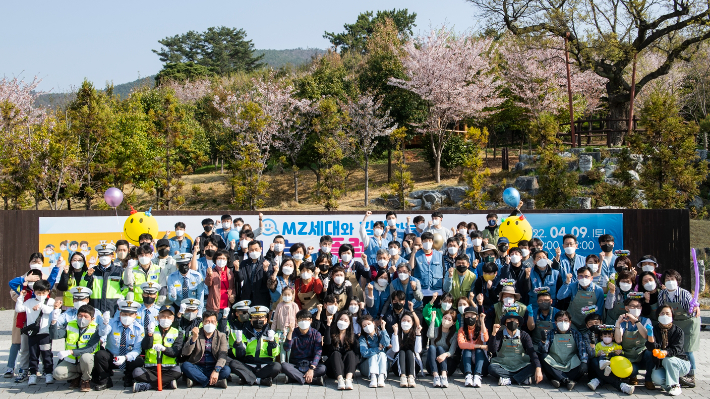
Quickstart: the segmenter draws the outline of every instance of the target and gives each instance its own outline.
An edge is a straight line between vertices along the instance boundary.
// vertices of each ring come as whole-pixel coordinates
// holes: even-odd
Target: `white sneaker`
[[[609,376],[612,372],[612,371],[611,367],[607,366],[604,370],[604,374],[605,376]]]
[[[442,388],[447,388],[448,386],[448,378],[446,376],[442,376],[441,379],[440,378]]]
[[[598,387],[600,385],[600,381],[596,378],[595,378],[591,380],[590,380],[587,385],[592,391],[595,391]]]
[[[376,374],[371,374],[370,382],[369,387],[372,388],[376,388],[378,385],[377,377]]]
[[[416,384],[415,377],[411,375],[408,378],[408,384],[410,388],[416,388]]]
[[[471,387],[475,386],[473,384],[473,377],[471,374],[467,374],[465,377],[465,381],[464,386],[467,387],[471,386]]]
[[[353,390],[353,383],[352,378],[346,378],[345,381],[345,390]]]
[[[48,384],[53,384],[54,381],[53,376],[52,374],[46,374],[45,377],[45,383]]]
[[[682,392],[680,385],[673,385],[668,392],[669,395],[672,396],[676,396],[681,394]]]
[[[620,386],[622,392],[627,394],[630,395],[634,393],[635,387],[631,385],[625,383],[621,383]]]
[[[384,374],[380,374],[378,378],[377,385],[379,387],[385,387],[386,374],[382,373]]]
[[[501,377],[499,380],[498,385],[501,386],[506,386],[511,385],[511,381],[510,378],[505,378]]]
[[[408,387],[408,383],[407,376],[405,375],[401,375],[400,380],[400,387]]]
[[[480,375],[474,375],[473,380],[472,386],[478,388],[480,388],[482,384],[482,379]]]
[[[600,370],[604,370],[606,367],[610,366],[610,360],[600,360],[599,365]]]
[[[37,381],[37,377],[36,374],[30,374],[28,378],[28,386],[35,385],[36,385]]]
[[[344,390],[345,388],[345,382],[342,376],[340,376],[337,378],[338,390]]]
[[[433,379],[433,387],[441,387],[441,381],[439,376],[434,376]]]

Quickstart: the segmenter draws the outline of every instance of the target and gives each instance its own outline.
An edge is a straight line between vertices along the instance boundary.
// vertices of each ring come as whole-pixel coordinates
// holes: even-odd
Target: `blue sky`
[[[108,81],[120,84],[159,72],[162,64],[151,50],[159,48],[158,39],[192,30],[202,31],[211,26],[242,27],[258,49],[327,48],[329,43],[322,36],[324,31],[341,32],[344,23],[353,23],[361,11],[406,8],[418,14],[416,31],[427,31],[430,26],[439,26],[445,23],[459,31],[479,27],[474,17],[475,9],[464,0],[412,0],[406,1],[384,0],[334,1],[316,0],[294,1],[277,0],[267,1],[155,1],[149,0],[112,2],[95,1],[12,1],[3,3],[3,21],[0,25],[0,74],[9,77],[20,75],[29,80],[36,74],[43,80],[38,89],[55,92],[68,91],[71,86],[78,86],[85,77],[102,87]]]

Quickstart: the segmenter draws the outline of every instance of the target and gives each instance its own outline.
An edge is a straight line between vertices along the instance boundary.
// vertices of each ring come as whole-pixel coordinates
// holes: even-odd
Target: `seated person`
[[[96,311],[91,305],[82,305],[76,312],[76,318],[63,325],[54,323],[50,328],[51,339],[60,339],[65,338],[65,350],[58,353],[60,361],[53,371],[54,380],[69,380],[71,388],[80,388],[81,392],[91,392],[91,376],[94,366],[94,354],[100,349],[100,341],[99,326],[95,320]],[[76,301],[75,304],[83,302]],[[74,287],[74,289],[84,287]]]
[[[676,396],[682,393],[679,379],[689,373],[692,367],[684,348],[684,342],[685,334],[683,329],[674,323],[674,315],[673,308],[669,305],[661,305],[658,309],[658,325],[652,329],[649,330],[648,339],[646,346],[648,351],[654,353],[654,362],[656,367],[651,374],[651,378],[654,383],[661,386],[672,396]]]
[[[228,347],[226,335],[217,330],[217,312],[207,310],[202,315],[202,329],[196,326],[192,328],[190,338],[185,340],[181,354],[187,358],[182,364],[182,371],[187,379],[188,389],[196,383],[205,388],[209,386],[215,386],[223,388],[227,388],[227,378],[232,370],[226,363],[228,359],[227,354]]]
[[[288,327],[289,332],[284,345],[284,350],[290,352],[289,362],[282,363],[282,370],[287,377],[289,382],[293,382],[302,384],[323,385],[323,377],[326,373],[326,369],[325,365],[320,363],[322,352],[322,335],[315,329],[311,327],[312,315],[308,310],[300,310],[296,316],[298,329],[293,326]]]
[[[142,343],[142,347],[145,354],[144,367],[138,367],[133,370],[134,385],[133,392],[139,392],[158,388],[157,364],[161,364],[161,378],[162,388],[168,388],[177,389],[177,380],[183,374],[177,360],[181,354],[183,345],[183,336],[173,325],[175,318],[175,308],[170,305],[163,305],[159,312],[157,325],[147,331]]]
[[[468,306],[464,309],[462,313],[463,322],[458,332],[457,341],[458,346],[462,351],[462,358],[461,369],[465,376],[465,387],[481,387],[481,378],[488,374],[488,369],[487,344],[489,337],[484,321],[485,317],[485,312],[479,316],[477,307]]]
[[[523,317],[523,321],[528,319],[527,306],[520,302],[520,294],[515,292],[513,285],[504,285],[499,294],[499,301],[491,308],[486,313],[487,328],[489,328],[492,332],[494,336],[503,323],[501,322],[503,315],[510,311],[514,311]]]
[[[573,390],[577,380],[588,372],[588,356],[585,339],[582,334],[572,327],[570,314],[566,311],[559,311],[555,317],[556,325],[548,334],[546,339],[540,350],[541,354],[541,365],[552,385],[557,388],[564,384],[569,391]]]
[[[590,352],[590,363],[592,367],[589,370],[590,381],[587,385],[593,391],[597,389],[602,382],[607,380],[603,377],[611,376],[610,358],[614,356],[618,356],[622,354],[622,347],[614,341],[614,326],[601,325],[594,329],[599,333],[599,341],[592,345]],[[625,388],[628,392],[631,388]]]
[[[502,328],[490,339],[488,349],[491,355],[489,373],[493,376],[499,378],[498,385],[505,386],[510,385],[515,382],[521,385],[530,385],[533,380],[537,384],[543,380],[541,365],[530,336],[519,328],[522,323],[523,319],[517,312],[508,312],[501,319]]]
[[[537,351],[540,347],[540,343],[546,340],[548,332],[553,329],[555,322],[555,316],[559,310],[552,306],[553,301],[547,287],[543,287],[536,290],[537,304],[537,310],[532,309],[532,305],[528,307],[529,316],[527,320],[527,326]]]
[[[268,316],[269,308],[262,306],[255,306],[248,309],[250,322],[241,323],[241,329],[233,329],[229,336],[234,335],[231,355],[234,359],[230,361],[230,369],[241,378],[243,385],[254,385],[271,386],[273,380],[281,371],[281,365],[276,359],[280,352],[278,342],[281,337],[270,328]]]

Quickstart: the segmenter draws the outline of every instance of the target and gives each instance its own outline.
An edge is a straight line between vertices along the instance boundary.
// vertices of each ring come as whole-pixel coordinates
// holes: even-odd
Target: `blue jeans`
[[[363,360],[360,365],[360,370],[364,377],[368,377],[372,374],[387,374],[388,366],[388,359],[385,352],[378,352],[378,353],[369,358]]]
[[[694,371],[696,370],[696,365],[695,361],[694,354],[693,352],[686,352],[686,354],[690,363],[691,367],[691,375],[694,375]]]
[[[488,359],[484,350],[480,349],[470,350],[467,349],[462,351],[462,365],[461,367],[464,375],[472,374],[472,369],[475,374],[483,376],[488,374]],[[475,361],[474,358],[474,350],[475,352]]]
[[[182,371],[184,376],[202,387],[206,387],[209,385],[210,375],[214,370],[214,366],[207,367],[203,365],[195,364],[188,362],[184,362],[181,366]],[[225,365],[219,373],[218,380],[226,379],[229,376],[231,371],[230,367]]]
[[[444,347],[438,346],[430,345],[427,352],[427,371],[431,374],[435,373],[440,374],[441,372],[448,371],[447,362],[448,358],[443,361],[444,362],[439,363],[436,358],[446,352],[448,352],[442,348]]]
[[[21,344],[16,344],[12,343],[10,349],[9,355],[8,359],[7,366],[9,368],[15,369],[16,359],[18,354],[21,346]]]
[[[684,360],[674,357],[668,357],[661,360],[662,367],[653,370],[651,374],[651,378],[654,383],[666,388],[679,384],[679,378],[688,374],[691,369],[691,365],[689,361]]]

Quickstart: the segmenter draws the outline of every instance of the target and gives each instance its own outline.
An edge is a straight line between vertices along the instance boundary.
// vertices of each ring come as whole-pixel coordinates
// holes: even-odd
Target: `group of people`
[[[374,221],[371,236],[365,228],[371,213],[367,212],[360,227],[363,255],[355,260],[356,248],[342,243],[334,254],[332,236],[321,236],[318,249],[297,242],[286,249],[284,236],[276,235],[266,249],[260,240],[261,226],[254,230],[240,218],[223,215],[216,230],[213,219],[202,220],[204,232],[193,241],[185,236],[185,223],[176,223],[174,237],[157,239],[144,233],[135,247],[124,241],[97,244],[98,264],[89,264],[82,252],[73,252],[66,261],[60,256],[49,275],[42,275],[43,254],[32,253],[27,273],[10,281],[16,316],[6,377],[36,385],[40,361],[46,384],[62,379],[83,392],[113,387],[114,370],[123,371],[123,384],[137,392],[159,388],[176,389],[181,378],[188,385],[227,387],[229,383],[269,386],[282,372],[290,383],[324,385],[325,376],[336,381],[338,390],[352,390],[357,371],[374,388],[383,387],[389,374],[399,379],[400,387],[414,387],[424,374],[432,375],[432,386],[446,388],[453,373],[460,369],[467,387],[481,387],[484,376],[496,377],[498,385],[540,384],[545,376],[554,387],[572,389],[587,377],[590,390],[605,384],[632,395],[641,369],[645,371],[645,387],[651,391],[659,386],[673,396],[681,393],[681,386],[693,387],[700,327],[698,309],[691,309],[691,294],[681,287],[680,273],[660,265],[652,255],[641,256],[634,265],[629,256],[615,256],[613,235],[599,236],[600,253],[584,257],[577,253],[577,237],[567,234],[551,254],[539,239],[514,243],[499,235],[497,214],[488,214],[485,228],[462,221],[453,229],[442,228],[444,215],[438,212],[406,220],[406,229],[397,228],[397,213],[389,211],[384,221]],[[631,363],[630,375],[616,376],[612,362],[621,355]],[[57,339],[64,339],[64,348],[51,347]]]

